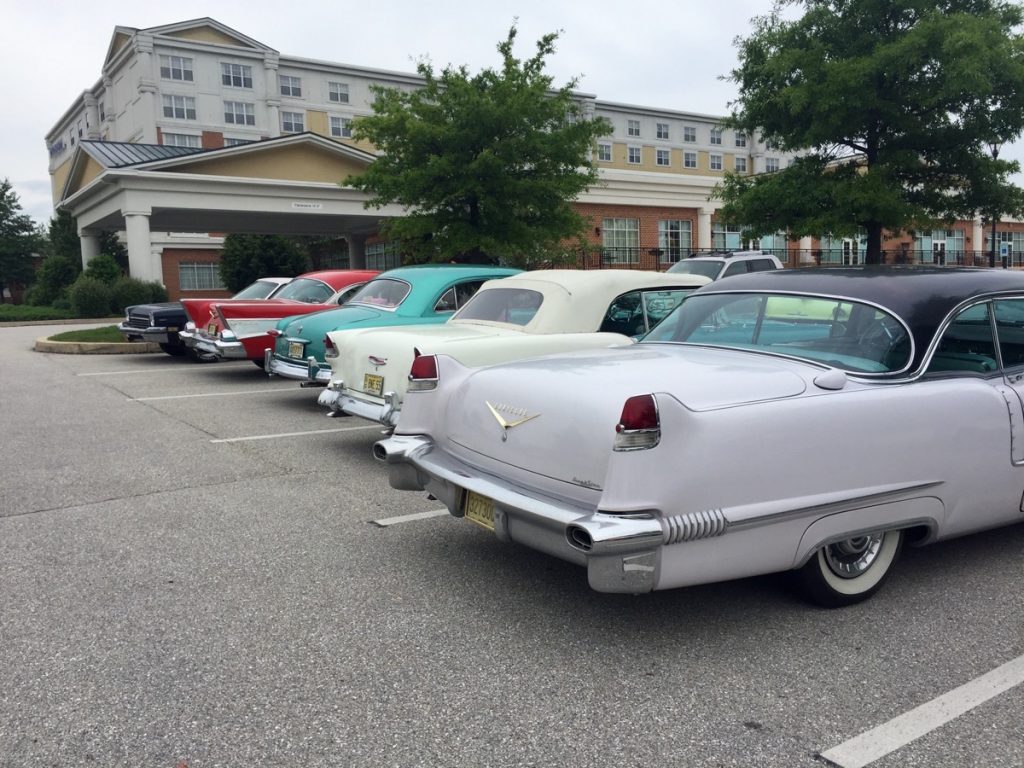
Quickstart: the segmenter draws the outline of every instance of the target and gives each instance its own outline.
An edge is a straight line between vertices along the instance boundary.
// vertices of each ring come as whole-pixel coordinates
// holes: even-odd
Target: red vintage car
[[[183,342],[200,356],[218,359],[250,359],[262,368],[265,350],[274,345],[269,333],[281,318],[324,310],[343,304],[363,285],[380,273],[372,270],[324,270],[306,273],[295,278],[270,299],[249,301],[228,301],[213,299],[183,299],[182,303],[190,318],[185,331],[178,333]]]

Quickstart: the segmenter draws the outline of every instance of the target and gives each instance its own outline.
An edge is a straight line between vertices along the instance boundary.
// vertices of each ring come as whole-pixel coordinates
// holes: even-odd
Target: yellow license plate
[[[302,358],[304,344],[301,342],[289,342],[288,349],[288,355],[292,358]]]
[[[383,376],[371,374],[365,374],[363,388],[366,393],[377,396],[381,396],[383,391],[383,384],[384,380]]]
[[[464,497],[464,505],[463,510],[465,518],[489,530],[494,531],[494,502],[489,498],[468,490]]]
[[[207,327],[208,334],[212,335],[216,335],[217,331],[217,322],[210,322]]]

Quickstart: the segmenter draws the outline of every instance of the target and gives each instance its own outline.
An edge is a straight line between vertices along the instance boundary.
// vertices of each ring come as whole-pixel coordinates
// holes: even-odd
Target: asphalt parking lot
[[[165,355],[61,355],[32,352],[32,342],[55,327],[0,327],[0,766],[581,766],[900,766],[1024,766],[1024,660],[1024,524],[907,552],[886,588],[867,603],[834,612],[809,607],[790,593],[784,575],[641,596],[603,595],[588,590],[585,571],[523,548],[503,545],[473,525],[450,518],[424,495],[391,490],[370,449],[380,430],[361,419],[327,419],[316,403],[317,392],[266,376],[250,363],[197,364]],[[753,462],[757,450],[737,446]]]

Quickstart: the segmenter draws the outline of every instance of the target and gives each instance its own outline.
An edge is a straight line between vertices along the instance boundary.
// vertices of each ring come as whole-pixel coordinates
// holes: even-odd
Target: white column
[[[799,266],[803,264],[814,264],[813,247],[813,238],[809,236],[801,238],[799,242],[800,255],[800,263],[794,266]]]
[[[975,256],[974,264],[977,266],[988,266],[988,258],[985,252],[985,243],[983,225],[980,215],[974,219],[972,229],[972,245]]]
[[[710,208],[699,208],[698,213],[697,240],[697,249],[711,250],[713,246],[711,220],[714,209]]]
[[[267,113],[267,132],[270,137],[280,136],[281,125],[280,120],[280,94],[278,80],[279,57],[276,52],[266,54],[264,58],[265,90],[264,94]]]
[[[159,257],[155,256],[151,243],[149,216],[149,212],[127,212],[124,213],[130,276],[145,281],[154,281],[162,283],[162,272]]]
[[[80,240],[81,254],[83,268],[85,268],[92,259],[99,255],[100,251],[100,239],[98,235],[79,230],[79,235]]]
[[[366,235],[352,235],[345,235],[348,247],[349,269],[366,269],[366,258],[365,251]]]

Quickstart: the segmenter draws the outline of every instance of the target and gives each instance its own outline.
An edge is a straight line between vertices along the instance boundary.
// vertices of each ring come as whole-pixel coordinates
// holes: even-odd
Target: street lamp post
[[[992,228],[990,248],[989,263],[989,268],[995,268],[996,264],[996,248],[997,224],[998,212],[994,207],[991,213],[992,223]],[[994,161],[998,159],[1000,143],[993,141],[988,143]]]

